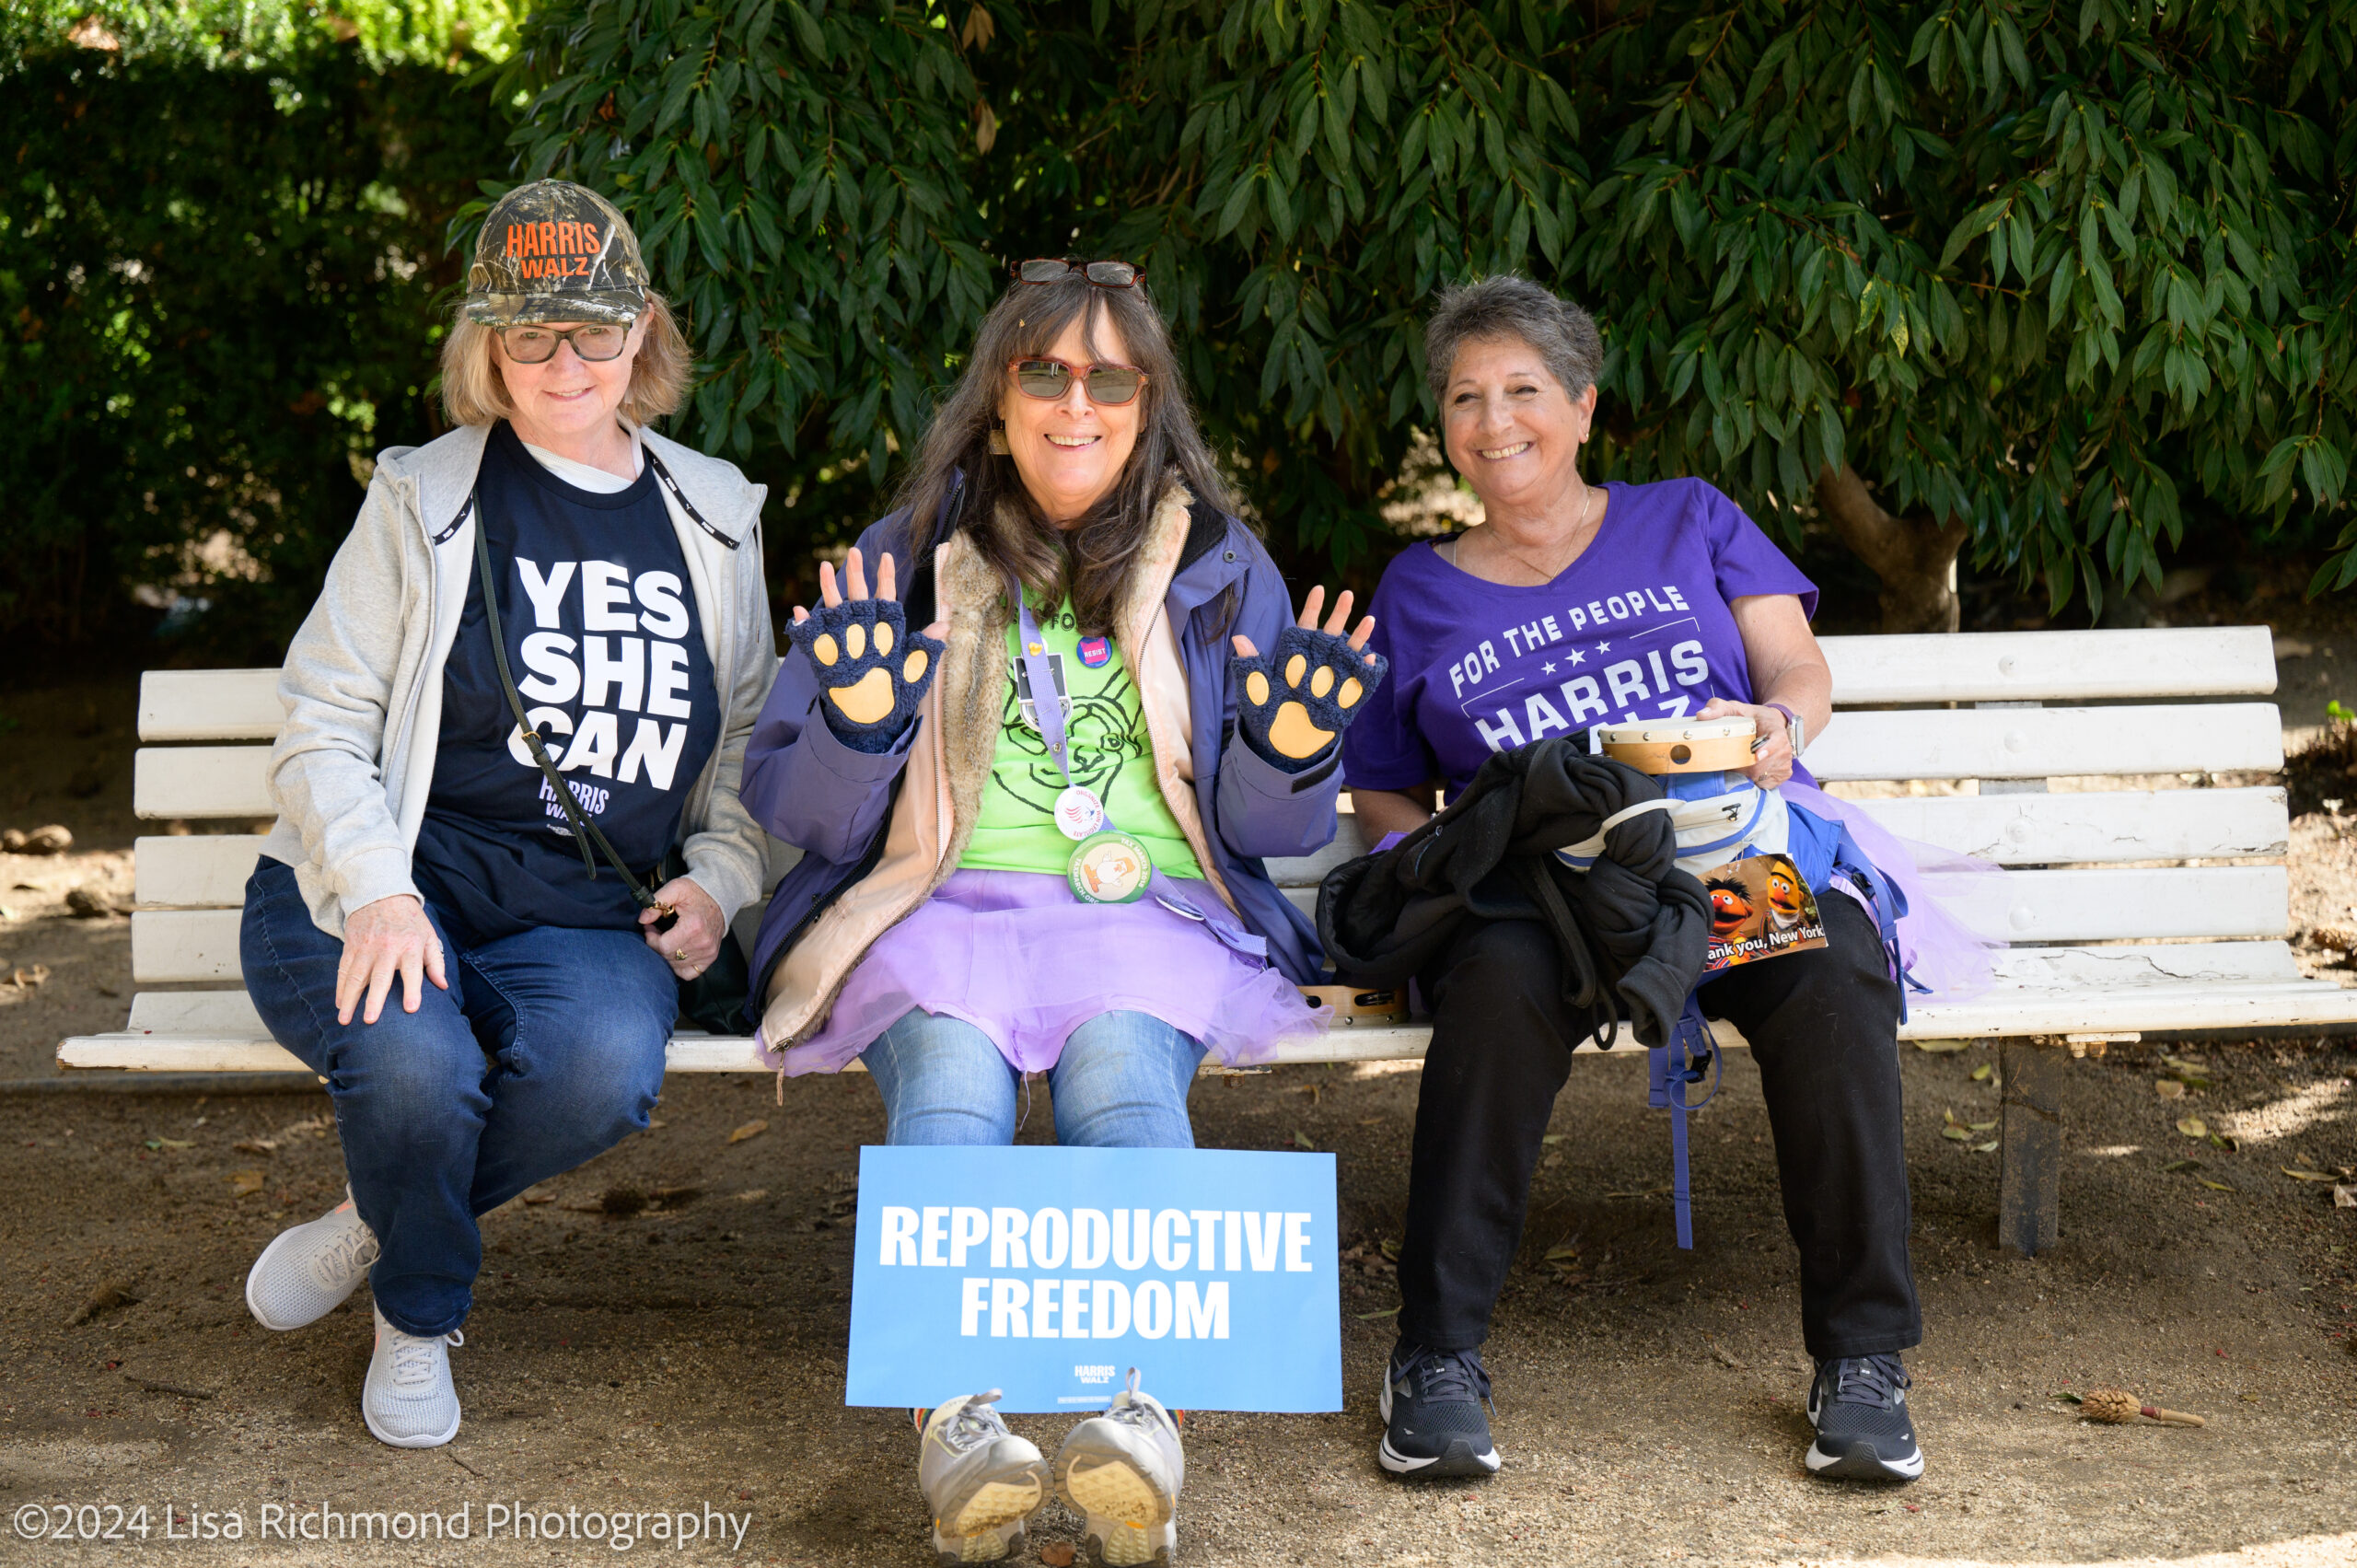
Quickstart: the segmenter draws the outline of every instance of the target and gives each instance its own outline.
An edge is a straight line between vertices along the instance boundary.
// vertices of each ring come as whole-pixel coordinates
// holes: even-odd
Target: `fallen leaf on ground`
[[[1577,1257],[1580,1249],[1575,1246],[1560,1246],[1549,1250],[1544,1256],[1544,1260],[1552,1261]]]
[[[1369,1313],[1354,1315],[1358,1320],[1371,1320],[1397,1315],[1401,1308],[1396,1307]]]
[[[1942,1129],[1943,1135],[1946,1138],[1959,1142],[1968,1142],[1972,1134],[1963,1123],[1950,1122]]]
[[[68,1320],[68,1326],[77,1326],[111,1308],[137,1303],[141,1298],[132,1294],[127,1283],[120,1280],[109,1280],[99,1286]]]
[[[1378,1249],[1387,1258],[1397,1260],[1400,1251],[1400,1243],[1398,1239],[1385,1238],[1378,1243]]]
[[[2205,1168],[2200,1161],[2189,1158],[2183,1158],[2167,1163],[2163,1167],[2164,1173],[2174,1173]]]
[[[1998,1121],[1991,1121],[1966,1123],[1971,1131],[1983,1132],[1994,1129],[1999,1125]]]
[[[2189,1116],[2178,1120],[2176,1125],[2181,1134],[2193,1138],[2201,1138],[2208,1135],[2209,1130],[2206,1124],[2200,1118]]]
[[[1746,1365],[1724,1348],[1713,1342],[1711,1347],[1713,1357],[1731,1369],[1743,1370]]]
[[[757,1188],[736,1192],[733,1196],[739,1202],[751,1202],[766,1197],[769,1190],[765,1188]]]
[[[2156,1079],[2155,1087],[2160,1098],[2166,1099],[2182,1098],[2186,1091],[2186,1086],[2181,1082],[2173,1078]]]
[[[2208,1070],[2205,1063],[2197,1059],[2186,1058],[2171,1054],[2164,1054],[2163,1061],[2165,1065],[2183,1071],[2204,1072]]]
[[[1542,1135],[1542,1144],[1550,1146],[1566,1141],[1568,1134],[1550,1133]]]
[[[2223,1151],[2234,1152],[2238,1149],[2238,1144],[2234,1138],[2212,1132],[2208,1136],[2208,1141],[2214,1146]]]
[[[1985,1063],[1974,1069],[1970,1076],[1973,1081],[1983,1082],[1990,1078],[1993,1070],[1992,1064]]]
[[[2229,1184],[2216,1181],[2204,1178],[2199,1178],[2200,1184],[2206,1188],[2223,1192],[2235,1192],[2239,1191]]]
[[[1296,1146],[1306,1151],[1315,1151],[1317,1145],[1303,1132],[1297,1130],[1293,1136],[1293,1140]]]
[[[1918,1050],[1936,1053],[1947,1053],[1964,1051],[1972,1043],[1969,1040],[1955,1039],[1940,1039],[1936,1040],[1919,1040],[1913,1042]]]
[[[243,1197],[259,1192],[265,1184],[265,1174],[258,1169],[234,1171],[228,1178],[235,1197]]]
[[[2282,1173],[2300,1180],[2316,1182],[2328,1182],[2335,1179],[2333,1173],[2283,1167]]]
[[[168,1149],[180,1150],[195,1147],[193,1141],[160,1137],[152,1141],[153,1146]]]
[[[726,1143],[730,1144],[737,1144],[757,1136],[768,1130],[770,1123],[766,1119],[758,1119],[738,1126],[728,1134]]]
[[[1992,1140],[1973,1145],[1972,1152],[1984,1154],[1996,1151],[2000,1145],[1999,1141]]]
[[[528,1206],[541,1206],[554,1203],[557,1200],[557,1195],[552,1192],[536,1191],[528,1191],[522,1195],[522,1200]]]
[[[2333,1191],[2334,1204],[2338,1208],[2357,1208],[2357,1185],[2336,1185]]]

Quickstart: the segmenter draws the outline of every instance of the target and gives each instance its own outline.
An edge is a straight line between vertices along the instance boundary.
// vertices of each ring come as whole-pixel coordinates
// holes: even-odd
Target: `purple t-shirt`
[[[1689,714],[1715,697],[1754,701],[1745,650],[1729,604],[1743,596],[1796,595],[1813,618],[1817,590],[1734,502],[1704,481],[1681,479],[1641,485],[1608,483],[1606,517],[1590,546],[1550,584],[1508,587],[1476,577],[1443,561],[1430,541],[1411,545],[1387,566],[1370,608],[1377,624],[1370,645],[1391,660],[1390,679],[1342,737],[1343,772],[1349,785],[1372,789],[1408,789],[1439,779],[1452,794],[1463,788],[1486,757],[1555,735],[1581,733],[1593,726]]]

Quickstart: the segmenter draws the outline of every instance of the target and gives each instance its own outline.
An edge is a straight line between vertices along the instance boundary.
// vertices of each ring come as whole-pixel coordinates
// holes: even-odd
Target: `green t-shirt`
[[[1073,779],[1097,795],[1113,824],[1143,842],[1159,869],[1170,877],[1201,878],[1202,874],[1155,782],[1153,754],[1139,695],[1110,637],[1080,639],[1069,599],[1057,615],[1041,619],[1041,633],[1073,705],[1067,726]],[[1016,627],[1010,626],[1005,639],[1010,675],[991,776],[982,795],[977,826],[958,868],[1008,870],[1064,875],[1074,845],[1051,821],[1052,804],[1068,784],[1039,736],[1020,713],[1023,679]]]

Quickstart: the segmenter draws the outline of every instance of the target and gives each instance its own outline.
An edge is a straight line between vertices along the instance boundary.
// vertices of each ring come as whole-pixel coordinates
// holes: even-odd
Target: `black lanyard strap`
[[[599,828],[581,813],[574,795],[551,761],[520,697],[506,653],[497,600],[497,583],[486,537],[485,519],[472,494],[468,505],[477,516],[474,540],[487,627],[502,687],[525,742],[568,819],[590,878],[595,881],[598,868],[590,849],[592,842],[620,877],[641,909],[658,909],[668,916],[676,912],[656,900],[652,892],[634,876]]]

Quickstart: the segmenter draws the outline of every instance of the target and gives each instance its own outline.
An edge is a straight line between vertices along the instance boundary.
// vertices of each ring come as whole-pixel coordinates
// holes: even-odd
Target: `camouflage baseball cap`
[[[469,273],[465,310],[468,319],[496,327],[525,321],[633,322],[646,308],[649,279],[634,233],[617,209],[595,192],[568,180],[544,180],[519,186],[498,200],[486,216]]]

